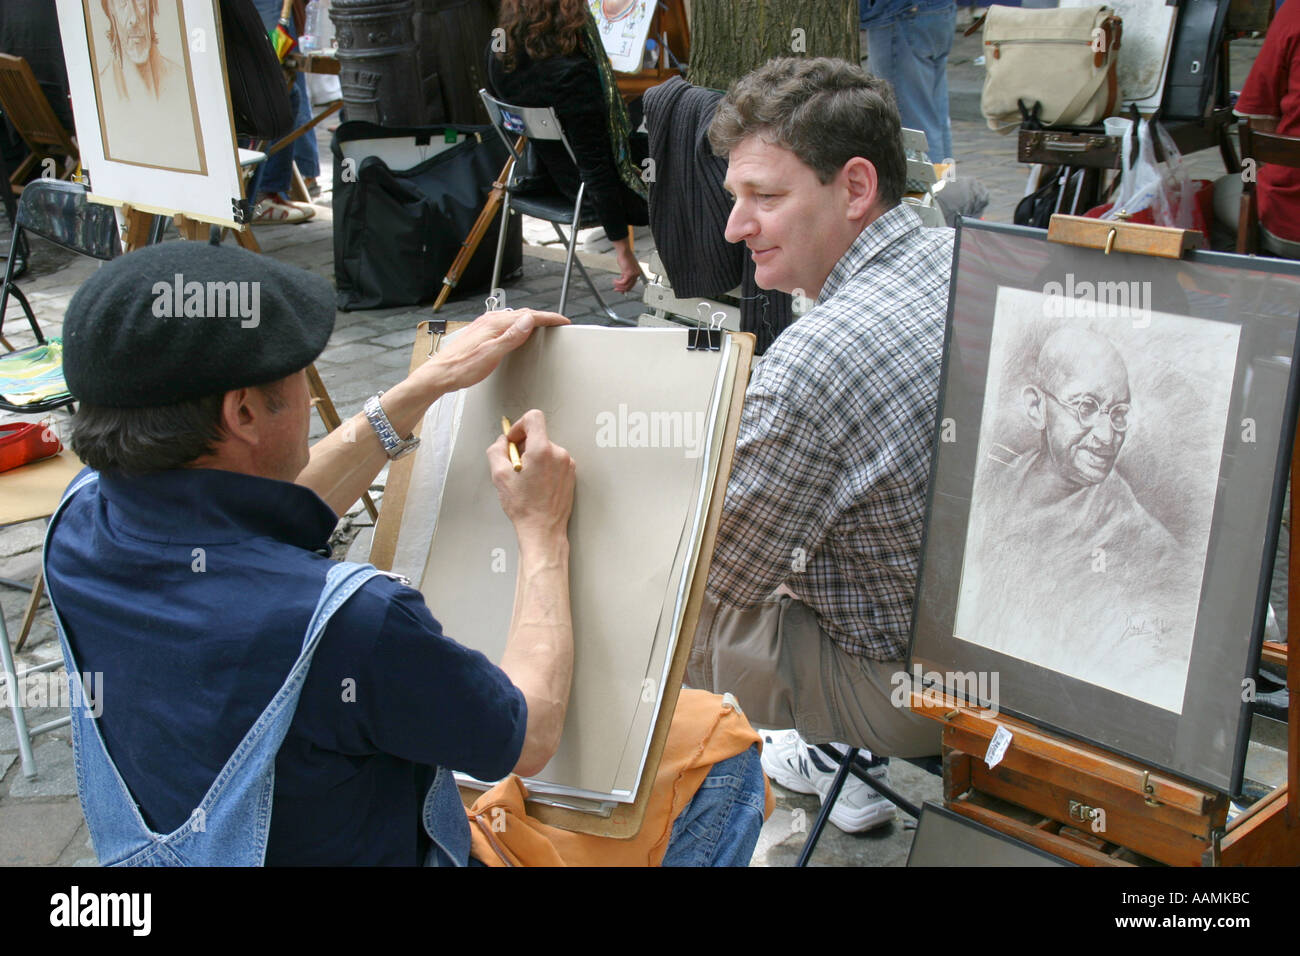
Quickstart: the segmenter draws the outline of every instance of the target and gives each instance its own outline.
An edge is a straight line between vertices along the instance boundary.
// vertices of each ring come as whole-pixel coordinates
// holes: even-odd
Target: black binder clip
[[[725,318],[725,313],[719,310],[711,314],[707,328],[702,324],[688,330],[687,350],[716,351],[721,350],[722,328],[722,323]],[[701,314],[701,318],[708,309],[708,303],[702,302],[697,305],[697,312],[704,310]]]

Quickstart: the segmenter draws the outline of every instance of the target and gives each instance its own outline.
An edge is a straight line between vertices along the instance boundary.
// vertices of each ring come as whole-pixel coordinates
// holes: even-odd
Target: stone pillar
[[[346,119],[363,120],[387,126],[418,126],[441,122],[441,109],[431,109],[421,77],[420,58],[413,25],[416,0],[333,0],[330,11],[337,36],[341,83]]]

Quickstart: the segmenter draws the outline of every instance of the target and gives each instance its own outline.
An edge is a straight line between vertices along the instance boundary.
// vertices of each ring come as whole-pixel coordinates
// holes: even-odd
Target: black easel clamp
[[[721,310],[713,312],[708,318],[708,326],[703,325],[704,314],[709,310],[709,304],[701,301],[696,307],[701,316],[701,323],[696,327],[688,329],[687,349],[698,351],[720,351],[723,330],[722,324],[726,316]]]

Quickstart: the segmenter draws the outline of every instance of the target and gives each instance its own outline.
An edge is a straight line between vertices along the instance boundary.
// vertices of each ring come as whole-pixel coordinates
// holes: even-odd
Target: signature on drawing
[[[1121,641],[1139,637],[1155,637],[1161,641],[1172,629],[1172,623],[1162,617],[1147,618],[1140,615],[1129,614],[1127,618],[1124,630],[1120,637]]]

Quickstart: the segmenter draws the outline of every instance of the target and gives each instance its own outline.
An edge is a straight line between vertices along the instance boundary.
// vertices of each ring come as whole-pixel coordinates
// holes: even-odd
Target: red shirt
[[[1281,7],[1270,26],[1264,43],[1237,101],[1235,112],[1245,116],[1278,118],[1276,132],[1281,135],[1300,138],[1300,0],[1292,0]],[[1257,184],[1260,221],[1270,233],[1287,240],[1300,241],[1300,170],[1273,164],[1260,167]]]

